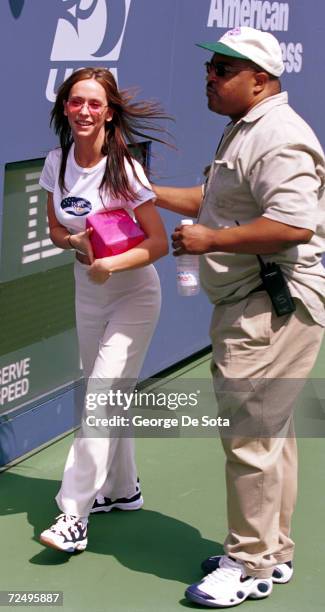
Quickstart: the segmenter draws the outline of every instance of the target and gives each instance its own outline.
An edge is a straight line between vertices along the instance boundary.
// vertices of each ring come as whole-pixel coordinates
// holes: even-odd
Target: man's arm
[[[180,255],[186,252],[199,254],[216,251],[247,254],[272,254],[302,243],[309,243],[315,230],[318,206],[318,194],[321,183],[313,156],[306,149],[298,150],[296,146],[287,145],[279,148],[260,159],[249,173],[249,184],[253,196],[263,211],[261,217],[249,223],[229,228],[215,230],[201,225],[177,227],[173,235],[175,255]]]
[[[161,186],[151,184],[152,188],[157,197],[156,204],[162,208],[164,208],[176,213],[184,215],[188,217],[197,217],[202,201],[203,196],[202,191],[202,187],[201,185],[188,188],[181,188]]]
[[[234,253],[253,254],[268,254],[275,253],[298,244],[309,242],[313,235],[313,231],[288,225],[283,223],[271,220],[265,217],[260,218],[248,224],[237,227],[215,230],[199,224],[192,226],[180,226],[176,228],[172,236],[175,255],[181,255],[185,253],[200,254],[217,251]]]

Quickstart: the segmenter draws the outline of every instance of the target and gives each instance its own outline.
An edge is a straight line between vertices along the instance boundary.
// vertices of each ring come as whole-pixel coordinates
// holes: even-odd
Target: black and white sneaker
[[[225,607],[231,607],[240,604],[248,598],[253,599],[260,599],[268,597],[272,593],[273,584],[271,578],[264,579],[247,575],[243,564],[226,556],[221,556],[218,568],[206,576],[199,582],[192,585],[186,590],[185,595],[189,601],[208,607],[220,608]]]
[[[272,578],[273,583],[282,584],[288,583],[291,579],[293,575],[293,565],[291,561],[283,563],[280,563],[276,565],[273,571]],[[222,556],[219,555],[215,556],[211,556],[201,563],[201,568],[204,574],[208,574],[212,572],[218,568],[221,560]]]
[[[293,565],[291,561],[283,563],[276,565],[273,571],[272,578],[273,583],[281,584],[285,584],[289,582],[291,579],[293,575]]]
[[[113,500],[98,494],[96,498],[90,513],[110,512],[113,508],[126,511],[139,510],[143,505],[144,501],[139,486],[137,486],[137,491],[132,497],[128,498],[120,498]]]
[[[41,533],[40,538],[41,543],[47,546],[67,552],[71,553],[85,550],[88,541],[87,538],[87,522],[77,517],[65,514],[61,514],[56,518],[56,522],[52,526]]]

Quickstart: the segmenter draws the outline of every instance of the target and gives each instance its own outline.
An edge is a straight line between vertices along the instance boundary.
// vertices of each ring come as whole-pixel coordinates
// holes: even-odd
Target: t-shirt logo
[[[87,200],[83,198],[71,196],[62,200],[61,205],[62,210],[68,214],[75,216],[83,216],[88,214],[92,209],[92,204]]]

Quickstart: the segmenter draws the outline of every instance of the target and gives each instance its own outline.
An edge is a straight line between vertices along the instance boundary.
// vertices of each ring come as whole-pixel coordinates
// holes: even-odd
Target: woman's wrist
[[[75,248],[71,241],[71,235],[72,237],[71,232],[69,235],[68,233],[67,241],[68,245],[69,243],[70,249],[75,250]]]
[[[102,258],[102,263],[105,269],[109,275],[113,274],[114,270],[115,271],[117,270],[112,268],[115,268],[114,263],[114,258],[117,256],[107,256],[109,257]]]

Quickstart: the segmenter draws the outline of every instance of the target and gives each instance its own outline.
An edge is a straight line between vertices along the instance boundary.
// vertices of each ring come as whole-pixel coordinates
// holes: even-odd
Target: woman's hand
[[[112,273],[109,269],[109,261],[108,263],[109,258],[98,259],[94,260],[92,264],[89,268],[87,273],[91,281],[98,284],[102,284],[106,282]]]
[[[88,256],[91,264],[94,262],[94,256],[92,246],[90,240],[90,235],[92,231],[92,228],[89,228],[84,231],[76,234],[70,234],[69,242],[74,248]]]

